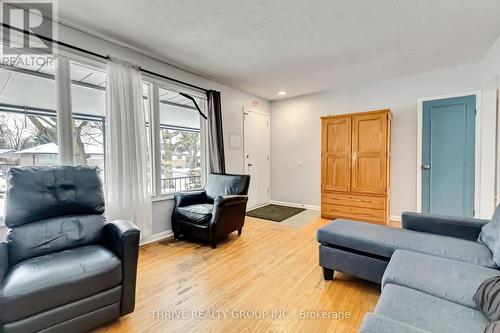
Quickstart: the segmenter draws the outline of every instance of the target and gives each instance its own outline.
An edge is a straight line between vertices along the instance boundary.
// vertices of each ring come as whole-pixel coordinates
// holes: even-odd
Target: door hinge
[[[477,115],[477,109],[473,110],[475,111],[474,114],[476,117]]]

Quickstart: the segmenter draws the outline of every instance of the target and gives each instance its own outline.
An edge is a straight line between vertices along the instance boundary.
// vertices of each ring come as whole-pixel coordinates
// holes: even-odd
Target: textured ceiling
[[[500,0],[286,0],[142,0],[65,0],[59,2],[59,19],[85,30],[107,36],[226,84],[271,100],[278,99],[277,90],[288,90],[287,97],[310,93],[358,83],[389,78],[448,67],[481,60],[500,32]]]

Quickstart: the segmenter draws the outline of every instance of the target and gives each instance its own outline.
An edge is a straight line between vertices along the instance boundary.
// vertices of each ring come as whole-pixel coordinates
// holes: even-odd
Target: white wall
[[[225,142],[225,155],[227,172],[238,173],[243,173],[243,150],[228,150],[228,131],[243,134],[243,124],[242,111],[244,107],[256,108],[264,112],[270,112],[270,102],[257,97],[210,80],[181,69],[171,66],[139,53],[119,46],[66,26],[60,25],[58,39],[67,43],[102,54],[106,54],[132,63],[146,69],[208,89],[214,89],[221,92],[223,123]],[[171,224],[170,220],[173,204],[173,199],[153,202],[153,234],[165,233],[171,230]],[[252,104],[253,99],[258,101],[259,107]]]
[[[498,90],[500,87],[500,35],[494,44],[486,55],[482,63],[482,72],[483,94],[485,97],[483,101],[483,110],[487,110],[491,113],[495,112],[497,124],[497,133],[500,133],[500,124],[498,120]],[[496,168],[494,171],[496,179],[496,190],[495,188],[496,197],[495,204],[499,203],[500,185],[500,142],[495,141],[487,148],[491,152],[496,152]],[[500,139],[500,135],[497,135],[497,140]],[[496,148],[494,145],[496,142]],[[491,177],[490,172],[489,175]]]
[[[480,90],[481,84],[481,68],[479,63],[465,66],[410,76],[294,98],[272,102],[271,109],[271,196],[273,200],[320,206],[320,116],[390,108],[393,113],[391,176],[392,191],[391,204],[391,215],[400,216],[401,212],[416,209],[416,166],[417,128],[417,98]]]

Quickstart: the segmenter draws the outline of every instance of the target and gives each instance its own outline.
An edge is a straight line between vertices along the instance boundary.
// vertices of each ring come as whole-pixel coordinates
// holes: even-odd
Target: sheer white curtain
[[[107,65],[106,76],[106,172],[106,208],[108,220],[121,219],[128,219],[135,223],[141,230],[141,237],[146,237],[152,233],[152,212],[151,201],[148,189],[147,162],[147,143],[145,117],[143,110],[141,76],[138,70],[125,64],[109,61]]]

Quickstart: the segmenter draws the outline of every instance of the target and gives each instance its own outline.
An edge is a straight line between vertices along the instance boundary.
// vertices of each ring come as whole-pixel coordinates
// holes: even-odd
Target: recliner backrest
[[[217,196],[232,195],[247,195],[250,181],[250,175],[244,175],[222,174],[214,173],[209,175],[205,188],[206,194],[208,198],[212,200]]]
[[[11,264],[33,257],[99,242],[102,236],[102,228],[105,222],[104,215],[104,195],[98,169],[94,167],[80,166],[57,166],[53,167],[12,167],[7,174],[8,187],[6,197],[4,223],[10,229],[7,235],[7,240],[9,247],[9,260]]]

